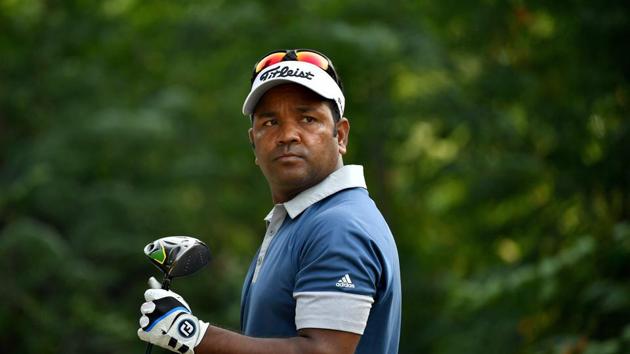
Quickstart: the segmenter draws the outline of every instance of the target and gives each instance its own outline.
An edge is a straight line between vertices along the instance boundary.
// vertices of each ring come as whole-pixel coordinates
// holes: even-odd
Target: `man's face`
[[[249,132],[250,139],[253,145],[256,158],[256,164],[260,167],[270,186],[275,204],[287,201],[302,191],[318,183],[343,164],[341,155],[345,154],[349,127],[347,119],[343,118],[335,124],[329,105],[318,95],[300,85],[292,84],[283,84],[268,90],[258,103],[254,111],[252,127]]]

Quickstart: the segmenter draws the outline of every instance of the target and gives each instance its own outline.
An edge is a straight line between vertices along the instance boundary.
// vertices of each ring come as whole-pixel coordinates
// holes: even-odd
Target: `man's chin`
[[[310,187],[315,184],[319,182],[314,174],[302,169],[292,169],[283,171],[283,173],[277,174],[273,177],[273,184],[283,189],[292,189],[301,191]]]
[[[308,183],[309,177],[310,176],[302,171],[293,171],[285,173],[275,176],[274,179],[277,185],[284,185],[288,187],[291,186],[301,186]]]

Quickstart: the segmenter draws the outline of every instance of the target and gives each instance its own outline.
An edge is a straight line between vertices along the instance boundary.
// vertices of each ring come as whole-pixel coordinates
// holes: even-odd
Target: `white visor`
[[[244,115],[249,116],[253,113],[258,102],[265,92],[274,87],[284,83],[294,83],[299,84],[309,89],[323,97],[334,101],[337,105],[340,115],[343,117],[345,103],[345,98],[340,88],[335,81],[327,72],[315,65],[307,62],[293,61],[283,61],[264,69],[258,74],[254,81],[250,92],[245,100],[242,110]]]

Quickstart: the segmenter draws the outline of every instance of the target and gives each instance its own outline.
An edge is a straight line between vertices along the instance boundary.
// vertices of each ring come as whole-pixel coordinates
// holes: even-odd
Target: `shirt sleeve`
[[[345,331],[359,334],[363,334],[377,290],[382,269],[379,255],[379,251],[360,221],[346,219],[342,213],[325,213],[312,223],[312,227],[307,231],[305,243],[300,251],[294,292],[293,296],[296,300],[296,328],[321,328]]]

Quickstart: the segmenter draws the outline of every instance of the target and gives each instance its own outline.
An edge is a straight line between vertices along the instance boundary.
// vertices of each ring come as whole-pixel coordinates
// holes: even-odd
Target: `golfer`
[[[266,217],[266,234],[251,264],[243,285],[241,304],[241,333],[232,332],[199,320],[182,297],[171,291],[152,289],[146,290],[138,334],[141,339],[175,352],[205,354],[217,353],[278,354],[287,353],[394,354],[398,352],[401,316],[401,292],[399,264],[395,242],[386,222],[368,193],[361,165],[344,165],[342,156],[347,152],[350,123],[344,116],[345,99],[341,82],[330,59],[312,49],[272,51],[254,65],[251,89],[243,104],[243,112],[251,121],[249,136],[257,164],[268,182],[274,206]]]

